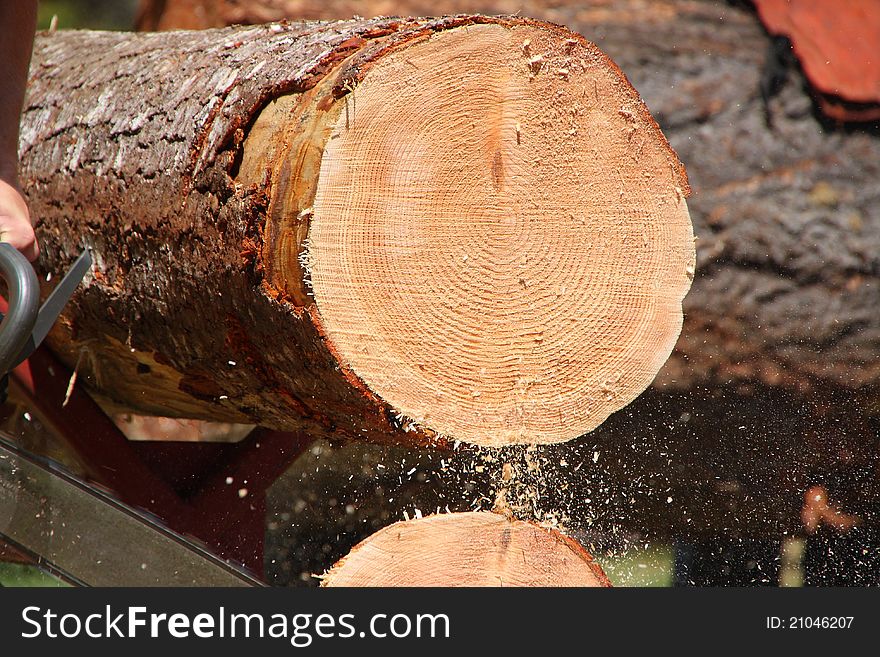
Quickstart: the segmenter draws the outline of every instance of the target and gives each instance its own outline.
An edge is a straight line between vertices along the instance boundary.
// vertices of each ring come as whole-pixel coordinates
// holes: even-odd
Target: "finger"
[[[34,234],[33,228],[28,221],[14,218],[7,215],[0,215],[0,241],[7,242],[22,253],[29,261],[33,262],[39,256],[39,247]]]

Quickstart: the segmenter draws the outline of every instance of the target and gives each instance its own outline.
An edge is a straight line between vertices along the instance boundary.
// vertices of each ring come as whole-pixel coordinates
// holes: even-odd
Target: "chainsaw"
[[[40,307],[40,295],[39,284],[34,269],[24,256],[8,243],[0,243],[0,274],[6,281],[8,292],[8,308],[0,323],[0,398],[0,404],[5,403],[7,394],[9,372],[29,357],[42,342],[59,316],[62,310],[92,264],[92,258],[89,249],[84,250],[64,277]]]

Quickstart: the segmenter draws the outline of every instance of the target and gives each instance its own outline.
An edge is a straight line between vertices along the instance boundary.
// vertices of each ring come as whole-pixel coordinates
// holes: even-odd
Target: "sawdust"
[[[392,522],[425,515],[470,511],[494,511],[510,518],[535,522],[573,537],[603,565],[609,555],[626,554],[660,538],[648,531],[676,519],[689,497],[669,486],[676,456],[662,432],[633,432],[633,417],[654,427],[679,424],[667,408],[640,408],[622,411],[602,429],[564,444],[481,448],[461,443],[451,450],[381,446],[358,441],[332,446],[321,441],[278,481],[270,495],[267,540],[267,575],[272,584],[317,585],[312,575],[324,572],[359,542]]]

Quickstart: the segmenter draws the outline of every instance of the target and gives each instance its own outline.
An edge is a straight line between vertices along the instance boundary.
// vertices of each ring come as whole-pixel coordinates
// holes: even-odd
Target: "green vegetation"
[[[0,585],[7,587],[66,587],[67,584],[56,578],[33,566],[7,563],[0,563]]]
[[[127,30],[132,28],[138,4],[137,0],[40,0],[38,11],[38,29],[48,29],[53,16],[57,16],[57,29],[82,29]]]
[[[629,587],[667,587],[672,585],[673,561],[673,550],[671,546],[665,545],[654,545],[647,547],[634,547],[621,552],[606,553],[595,555],[597,560],[614,586]]]

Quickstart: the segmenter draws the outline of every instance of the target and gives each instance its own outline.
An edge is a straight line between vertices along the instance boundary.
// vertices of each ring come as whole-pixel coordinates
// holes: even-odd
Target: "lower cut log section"
[[[475,587],[498,586],[529,587],[610,587],[610,583],[600,567],[577,542],[557,531],[487,512],[467,512],[437,515],[396,523],[381,530],[356,546],[324,576],[321,585],[331,587],[405,587],[412,586],[435,587]]]
[[[596,47],[567,29],[526,19],[461,16],[445,19],[383,19],[140,35],[89,33],[51,34],[38,39],[22,133],[23,177],[38,224],[47,289],[81,248],[92,248],[97,265],[52,337],[51,346],[89,383],[115,404],[144,412],[420,444],[444,438],[486,445],[564,441],[591,430],[647,387],[670,353],[682,326],[681,304],[695,271],[685,171],[626,78]]]

